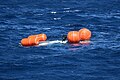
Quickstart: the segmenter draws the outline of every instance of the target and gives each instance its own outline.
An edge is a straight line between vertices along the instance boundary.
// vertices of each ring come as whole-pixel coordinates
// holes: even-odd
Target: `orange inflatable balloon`
[[[40,44],[39,43],[39,39],[36,37],[32,37],[34,38],[29,38],[29,45],[31,46]]]
[[[28,37],[29,41],[29,45],[31,46],[40,44],[39,43],[39,38],[38,40],[37,35],[32,35]]]
[[[25,46],[29,46],[29,39],[27,38],[23,38],[21,41],[21,45]]]
[[[36,35],[32,35],[28,36],[28,38],[36,38],[38,36]]]
[[[68,40],[68,42],[73,43],[79,43],[80,39],[79,32],[77,31],[72,31],[68,32],[67,38]]]
[[[39,39],[39,41],[46,41],[47,39],[47,38],[46,34],[38,34],[37,36]]]
[[[79,30],[80,41],[81,40],[90,40],[91,36],[91,31],[86,28],[83,28]]]
[[[46,34],[40,34],[36,35],[31,35],[27,37],[29,38],[25,38],[21,40],[21,45],[26,46],[31,46],[38,45],[40,41],[45,41],[47,38]]]

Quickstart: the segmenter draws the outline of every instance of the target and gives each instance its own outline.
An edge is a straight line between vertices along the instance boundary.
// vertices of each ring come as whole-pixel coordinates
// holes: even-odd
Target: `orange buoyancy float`
[[[21,45],[25,46],[29,46],[29,39],[27,38],[23,38],[21,41]]]
[[[91,31],[90,30],[86,28],[83,28],[79,30],[80,41],[81,40],[90,40],[91,36]]]
[[[79,32],[77,31],[72,31],[68,32],[67,38],[68,40],[68,42],[73,43],[79,43],[80,39]]]
[[[29,38],[23,38],[21,41],[21,45],[26,46],[31,46],[38,45],[40,41],[46,41],[47,39],[47,38],[46,34],[39,34],[37,35],[31,35],[27,37]]]
[[[38,34],[37,36],[39,39],[39,41],[46,41],[47,39],[47,38],[46,34]]]
[[[32,35],[28,37],[29,41],[29,45],[31,45],[29,46],[38,45],[40,41],[39,40],[37,37],[37,35]]]

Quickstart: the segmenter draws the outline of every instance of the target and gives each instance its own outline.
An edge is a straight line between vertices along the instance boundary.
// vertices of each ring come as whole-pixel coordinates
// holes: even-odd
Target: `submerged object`
[[[55,41],[48,41],[40,42],[38,46],[45,46],[55,44],[60,44],[58,43],[65,44],[67,43],[67,39],[66,41],[57,40],[53,40]]]
[[[67,38],[68,40],[68,42],[73,43],[79,43],[80,39],[79,32],[77,31],[72,31],[68,32]]]
[[[86,28],[83,28],[79,30],[80,41],[81,40],[90,40],[91,36],[91,31],[90,30]]]
[[[42,45],[40,46],[45,45],[56,43],[64,43],[65,41],[65,44],[68,40],[69,43],[82,43],[79,41],[89,41],[91,37],[91,31],[90,30],[86,28],[83,28],[78,31],[72,31],[68,32],[68,34],[63,36],[62,42],[60,41],[46,41],[47,39],[47,35],[43,33],[42,34],[32,35],[28,36],[28,38],[23,38],[21,41],[21,45],[25,46],[29,46],[40,45],[38,46]]]
[[[63,41],[65,41],[67,39],[67,35],[63,35],[62,40]]]

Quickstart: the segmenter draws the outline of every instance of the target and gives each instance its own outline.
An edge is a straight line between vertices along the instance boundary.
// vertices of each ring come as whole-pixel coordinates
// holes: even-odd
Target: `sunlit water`
[[[120,0],[41,0],[4,0],[0,0],[0,80],[120,80]],[[47,40],[62,40],[62,36],[67,34],[69,31],[82,29],[84,27],[85,27],[91,30],[92,34],[91,42],[86,44],[63,44],[57,43],[59,44],[53,44],[45,46],[23,47],[19,45],[21,39],[30,35],[35,34],[43,33],[47,34],[48,38]]]

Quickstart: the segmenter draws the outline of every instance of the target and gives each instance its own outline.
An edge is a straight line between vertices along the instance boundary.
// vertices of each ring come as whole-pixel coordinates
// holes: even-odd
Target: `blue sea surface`
[[[0,0],[0,80],[120,80],[120,0]],[[54,40],[62,40],[62,36],[67,34],[69,31],[78,30],[84,27],[87,28],[92,32],[91,42],[88,44],[68,44],[70,43],[64,44],[55,44],[44,46],[40,46],[24,47],[19,44],[22,38],[24,38],[30,35],[43,33],[47,34],[47,41]]]

